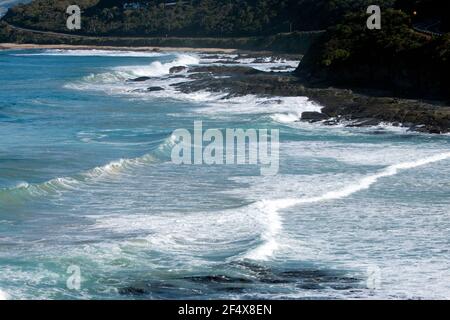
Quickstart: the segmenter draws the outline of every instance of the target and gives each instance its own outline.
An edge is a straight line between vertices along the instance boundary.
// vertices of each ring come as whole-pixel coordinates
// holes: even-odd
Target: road
[[[427,35],[436,36],[440,36],[444,35],[444,33],[439,31],[437,27],[439,26],[441,22],[439,21],[426,21],[428,22],[423,22],[414,24],[413,27],[416,32],[422,33]]]

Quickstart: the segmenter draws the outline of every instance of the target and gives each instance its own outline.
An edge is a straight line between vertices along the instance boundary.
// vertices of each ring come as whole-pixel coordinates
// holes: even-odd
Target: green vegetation
[[[321,34],[296,32],[285,34],[279,34],[271,36],[218,38],[219,37],[129,37],[107,36],[98,37],[94,36],[59,35],[49,34],[42,34],[13,29],[9,26],[0,21],[0,42],[44,44],[94,45],[103,46],[122,46],[141,47],[145,46],[166,47],[214,48],[222,48],[264,51],[271,51],[283,53],[287,53],[304,54],[315,40]]]
[[[377,0],[382,9],[382,30],[370,30],[366,28],[367,6],[373,4],[373,0],[177,0],[173,2],[166,0],[79,0],[75,2],[82,8],[82,30],[67,31],[65,8],[74,2],[70,0],[35,0],[28,4],[19,5],[9,10],[0,23],[0,41],[13,42],[146,46],[177,46],[234,48],[254,50],[267,50],[296,53],[305,53],[310,45],[315,41],[298,70],[298,74],[310,81],[327,82],[333,84],[393,89],[396,94],[414,94],[434,97],[449,96],[450,79],[450,36],[431,36],[449,31],[450,1],[436,0]],[[67,35],[41,34],[18,29],[10,26],[63,33]],[[323,35],[303,31],[328,29]]]
[[[411,13],[418,9],[409,3],[407,8],[401,8],[401,0],[397,5],[398,10],[392,9],[382,10],[382,30],[368,30],[365,23],[368,15],[363,13],[347,15],[342,21],[335,26],[330,27],[321,40],[314,44],[298,69],[298,74],[310,81],[322,82],[355,87],[388,89],[399,95],[437,97],[449,97],[450,77],[450,34],[439,37],[433,37],[424,33],[414,31],[412,20],[418,17]],[[432,8],[436,15],[428,14],[427,19],[439,19],[443,8]],[[423,12],[424,1],[417,1],[421,6]],[[429,4],[436,2],[429,0]]]
[[[315,0],[199,0],[171,2],[158,0],[79,0],[75,2],[82,8],[82,30],[69,31],[66,27],[66,20],[68,16],[65,12],[67,6],[74,3],[68,0],[35,0],[30,3],[17,6],[9,10],[0,23],[0,40],[5,42],[67,44],[90,44],[144,46],[177,46],[234,48],[254,50],[268,50],[304,54],[318,34],[298,31],[317,30],[327,26],[325,17],[342,10],[342,6],[333,5],[333,1]],[[86,36],[82,38],[61,35],[41,34],[10,28],[8,25],[35,30],[50,31],[67,34]],[[358,3],[362,0],[348,0],[341,3]],[[319,15],[324,11],[328,15]]]
[[[348,12],[364,10],[372,2],[368,0],[186,0],[79,0],[75,2],[83,9],[83,22],[82,29],[74,32],[87,35],[132,36],[233,37],[263,36],[294,31],[320,30],[336,23]],[[4,20],[14,25],[41,30],[67,32],[65,8],[75,1],[63,0],[35,0],[28,4],[16,6],[7,13]],[[388,7],[393,4],[393,0],[380,0],[376,2]]]

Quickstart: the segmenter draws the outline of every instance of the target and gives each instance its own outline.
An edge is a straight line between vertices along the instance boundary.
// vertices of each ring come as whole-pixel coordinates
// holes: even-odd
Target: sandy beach
[[[179,47],[154,47],[150,46],[138,47],[114,46],[105,46],[83,45],[56,45],[50,44],[46,45],[42,44],[28,44],[6,43],[0,43],[0,50],[16,50],[39,49],[55,49],[78,50],[115,50],[138,51],[156,51],[154,52],[163,51],[167,52],[174,51],[192,52],[215,53],[228,53],[228,54],[237,52],[237,49],[213,48],[201,48]]]

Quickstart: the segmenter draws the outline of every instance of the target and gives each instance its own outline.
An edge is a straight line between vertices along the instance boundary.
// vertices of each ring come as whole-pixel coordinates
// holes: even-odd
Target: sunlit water
[[[168,70],[173,66],[212,63],[218,60],[205,55],[90,51],[2,51],[0,58],[0,298],[116,299],[217,298],[450,298],[450,137],[410,133],[403,129],[386,126],[363,128],[332,127],[298,122],[302,111],[321,109],[305,97],[260,97],[250,96],[222,99],[224,95],[205,92],[186,94],[176,92],[170,84],[187,80],[183,77],[171,78]],[[280,130],[280,170],[277,176],[262,176],[257,166],[236,166],[176,165],[171,162],[172,132],[178,128],[192,129],[194,120],[202,120],[205,128],[263,128]],[[237,61],[269,72],[271,67],[284,66],[291,71],[297,61],[280,61],[254,64],[250,58]],[[80,267],[81,282],[79,291],[67,286],[69,266]],[[133,90],[161,85],[165,91],[142,93]],[[146,83],[131,83],[126,80],[140,76],[153,76]]]

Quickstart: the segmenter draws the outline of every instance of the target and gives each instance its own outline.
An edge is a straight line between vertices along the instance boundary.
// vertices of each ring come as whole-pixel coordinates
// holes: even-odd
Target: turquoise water
[[[275,298],[450,298],[450,167],[449,136],[417,134],[386,125],[368,128],[349,128],[296,122],[302,111],[321,109],[305,97],[259,97],[251,96],[222,99],[224,94],[203,92],[184,95],[169,85],[188,79],[169,76],[170,66],[213,63],[217,58],[199,54],[84,51],[52,51],[0,51],[0,273],[0,297],[14,299],[56,298],[61,299]],[[192,129],[195,120],[202,120],[205,128],[264,128],[280,130],[280,170],[277,176],[262,176],[257,166],[236,166],[176,165],[171,162],[172,132],[178,128]],[[296,61],[282,61],[257,64],[243,58],[240,62],[266,71],[275,66],[295,67]],[[77,266],[81,273],[80,289],[67,288],[69,266]],[[131,83],[126,80],[137,76],[152,76],[146,83]],[[139,89],[160,85],[165,91],[140,93]]]

